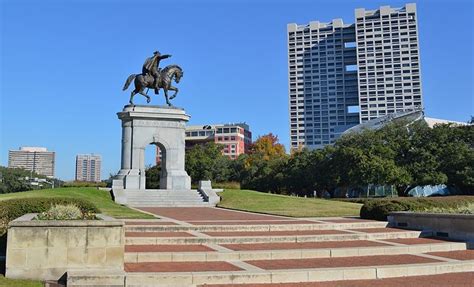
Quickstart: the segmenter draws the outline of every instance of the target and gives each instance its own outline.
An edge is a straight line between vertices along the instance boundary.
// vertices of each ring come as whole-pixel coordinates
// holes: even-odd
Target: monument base
[[[185,190],[151,189],[142,190],[124,189],[114,188],[113,193],[115,202],[125,205],[135,207],[206,207],[215,206],[217,202],[210,202],[208,198],[204,197],[198,190],[193,190],[189,189]]]
[[[128,170],[120,170],[118,174],[113,179],[112,189],[131,189],[146,190],[146,174],[143,174],[140,170],[134,169]],[[160,177],[160,189],[179,190],[191,190],[191,179],[185,171],[181,171],[163,171]]]

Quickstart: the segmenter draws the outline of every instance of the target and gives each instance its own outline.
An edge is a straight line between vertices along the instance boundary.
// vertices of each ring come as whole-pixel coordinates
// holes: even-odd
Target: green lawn
[[[0,201],[16,198],[39,197],[53,198],[54,197],[62,197],[79,198],[90,201],[98,207],[102,213],[117,218],[127,218],[140,219],[155,218],[152,216],[115,203],[112,199],[110,193],[107,191],[102,191],[95,188],[86,187],[82,188],[77,188],[71,187],[69,188],[65,188],[47,189],[5,194],[0,194]]]
[[[296,217],[321,217],[344,216],[359,216],[360,209],[362,204],[337,201],[313,198],[305,198],[264,193],[247,190],[239,190],[228,189],[218,194],[223,198],[217,206],[225,208],[247,211],[287,216]]]
[[[39,281],[27,280],[14,280],[5,278],[1,273],[0,275],[0,287],[8,286],[9,287],[43,287],[44,285],[43,283]]]

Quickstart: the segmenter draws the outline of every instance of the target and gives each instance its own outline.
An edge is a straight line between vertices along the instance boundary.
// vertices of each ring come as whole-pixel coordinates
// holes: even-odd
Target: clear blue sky
[[[129,93],[120,90],[129,74],[140,72],[142,62],[156,50],[174,55],[171,59],[162,61],[162,65],[176,63],[184,68],[184,77],[179,85],[180,93],[173,103],[184,108],[192,116],[191,124],[223,123],[244,121],[250,125],[255,137],[271,132],[278,135],[282,143],[289,145],[288,122],[286,24],[294,22],[300,24],[315,20],[326,22],[339,17],[347,23],[353,23],[355,8],[375,9],[382,5],[401,7],[405,1],[251,1],[91,1],[49,1],[1,0],[1,40],[0,165],[7,165],[8,150],[24,146],[44,146],[56,152],[56,176],[68,180],[74,177],[75,155],[79,153],[97,153],[103,156],[103,178],[119,170],[121,130],[116,114],[128,100]],[[463,121],[467,121],[473,113],[473,1],[432,1],[417,1],[420,39],[423,94],[427,116]],[[152,104],[164,104],[161,95],[152,99]],[[152,162],[152,152],[150,148],[147,152],[147,161]]]

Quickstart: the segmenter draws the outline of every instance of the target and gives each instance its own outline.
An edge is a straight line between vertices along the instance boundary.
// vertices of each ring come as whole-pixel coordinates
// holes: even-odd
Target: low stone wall
[[[463,240],[474,241],[474,215],[456,214],[423,213],[405,212],[392,212],[388,217],[389,226],[421,230],[427,232],[431,232],[437,236],[446,237]]]
[[[63,221],[41,220],[33,220],[37,214],[27,214],[10,222],[8,229],[6,264],[6,277],[17,279],[57,280],[69,270],[123,270],[124,256],[124,222],[107,216],[97,215],[102,220],[71,220]]]
[[[221,192],[224,190],[222,189],[213,189],[210,180],[205,180],[207,181],[200,180],[198,186],[198,190],[207,202],[208,202],[214,206],[216,206],[220,201],[220,196],[217,195],[217,192]]]

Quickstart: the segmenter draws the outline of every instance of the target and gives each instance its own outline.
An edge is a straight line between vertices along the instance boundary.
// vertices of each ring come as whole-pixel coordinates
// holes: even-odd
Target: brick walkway
[[[169,262],[157,263],[153,262],[135,263],[125,263],[125,271],[128,272],[188,272],[225,271],[238,271],[243,269],[236,266],[226,262],[222,262],[216,261],[218,262]]]
[[[439,260],[412,255],[380,255],[378,256],[368,256],[350,257],[328,258],[297,259],[273,260],[264,260],[246,261],[250,264],[266,270],[291,269],[322,268],[344,267],[367,266],[380,266],[389,265],[412,264],[426,263],[439,262]]]
[[[466,250],[466,243],[432,238],[419,238],[420,232],[394,228],[386,228],[386,223],[354,218],[321,218],[299,219],[204,207],[170,208],[141,208],[157,215],[162,220],[135,220],[126,222],[125,272],[133,275],[133,283],[139,285],[143,282],[168,282],[172,285],[209,284],[233,283],[294,282],[290,284],[242,285],[247,286],[275,286],[288,287],[292,286],[339,287],[385,286],[392,287],[474,286],[474,273],[455,273],[474,269],[474,250]],[[372,278],[372,280],[361,280],[297,283],[304,281],[339,280],[344,279],[361,279]],[[389,271],[404,278],[376,279],[386,277]],[[428,276],[413,276],[418,274],[432,274]],[[447,274],[437,274],[441,272],[452,272]]]

